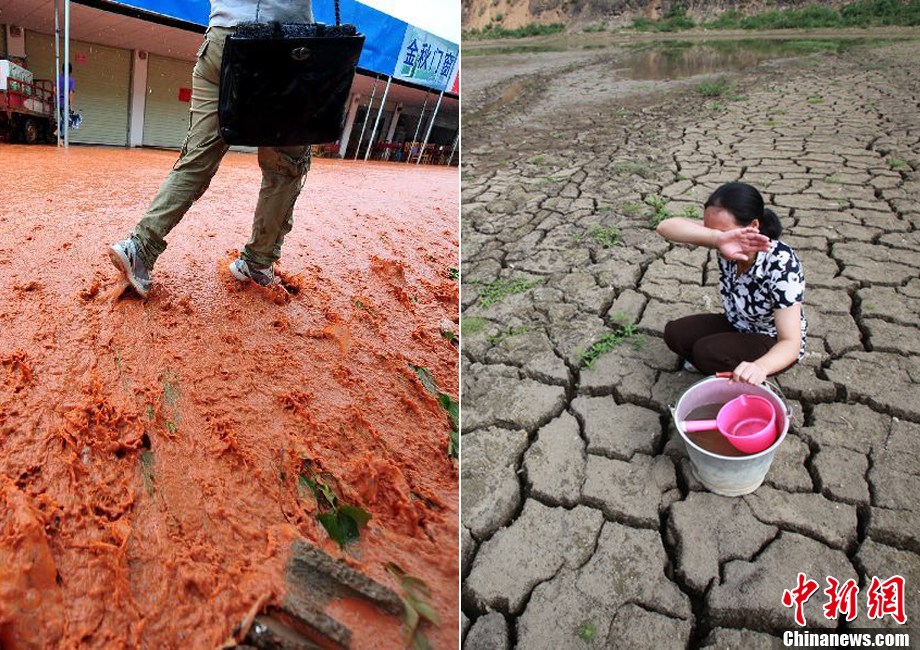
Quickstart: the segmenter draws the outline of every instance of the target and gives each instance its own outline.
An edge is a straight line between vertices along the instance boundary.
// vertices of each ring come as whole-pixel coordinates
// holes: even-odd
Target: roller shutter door
[[[180,101],[178,92],[183,88],[191,89],[194,62],[150,55],[148,62],[148,75],[143,144],[149,146],[179,149],[184,141],[189,125],[189,114],[190,102]],[[258,151],[255,147],[232,146],[231,151],[250,153]]]
[[[71,41],[71,60],[76,87],[75,105],[84,118],[80,129],[71,132],[70,141],[76,143],[105,144],[126,146],[128,142],[130,71],[131,51],[77,41]],[[54,38],[50,35],[26,31],[26,50],[29,66],[36,78],[55,79]]]
[[[184,140],[189,124],[189,102],[180,100],[180,88],[191,88],[194,62],[150,55],[148,60],[147,91],[143,139],[143,145],[170,148],[180,148]]]

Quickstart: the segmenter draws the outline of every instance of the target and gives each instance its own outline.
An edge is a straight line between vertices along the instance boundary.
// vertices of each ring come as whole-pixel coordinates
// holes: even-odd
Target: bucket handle
[[[785,412],[787,419],[792,418],[792,409],[790,405],[788,400],[782,390],[777,383],[772,382],[766,379],[764,383],[779,394],[785,406]]]
[[[779,385],[766,379],[763,383],[765,384],[779,394],[785,407],[785,414],[787,418],[791,418],[792,414],[792,410],[786,397]],[[727,372],[719,372],[714,375],[717,377],[730,379],[734,373],[726,371]]]

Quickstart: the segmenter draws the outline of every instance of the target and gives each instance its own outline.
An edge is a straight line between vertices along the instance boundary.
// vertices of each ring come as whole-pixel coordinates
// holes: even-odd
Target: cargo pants
[[[219,76],[225,38],[235,30],[227,28],[209,27],[199,50],[193,72],[189,129],[178,159],[162,184],[144,216],[130,233],[149,271],[166,248],[165,237],[179,222],[195,201],[203,195],[229,147],[219,135],[218,124]],[[262,181],[252,226],[251,237],[240,255],[253,266],[264,269],[279,259],[283,240],[293,227],[293,207],[303,186],[310,163],[310,146],[276,148],[258,147],[258,160],[262,173]]]

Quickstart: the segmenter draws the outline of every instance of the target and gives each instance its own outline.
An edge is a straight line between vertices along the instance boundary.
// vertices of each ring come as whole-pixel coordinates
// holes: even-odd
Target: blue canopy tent
[[[355,0],[340,0],[342,22],[354,23],[366,36],[365,45],[358,63],[358,73],[376,78],[386,78],[387,84],[374,126],[373,138],[391,82],[439,93],[438,107],[444,94],[458,98],[457,78],[459,66],[459,45],[428,32]],[[210,0],[72,0],[79,4],[195,32],[204,32],[208,23],[210,11]],[[333,0],[313,0],[314,19],[318,22],[334,24],[335,17]],[[56,18],[58,2],[64,4],[64,60],[69,62],[69,0],[56,0]],[[437,116],[436,106],[428,128],[429,134]],[[65,145],[68,140],[67,123],[62,128]],[[69,84],[65,65],[64,83]],[[68,108],[65,100],[65,115]]]
[[[422,87],[438,91],[445,90],[450,94],[449,84],[454,80],[459,56],[459,45],[438,37],[378,10],[355,0],[340,0],[342,20],[357,25],[367,38],[359,63],[359,68],[367,73],[392,76]],[[210,12],[210,0],[72,0],[77,3],[203,33],[207,25]],[[313,3],[314,18],[319,22],[330,24],[335,23],[334,8],[332,0],[318,0]],[[426,60],[420,60],[426,50],[430,54]]]

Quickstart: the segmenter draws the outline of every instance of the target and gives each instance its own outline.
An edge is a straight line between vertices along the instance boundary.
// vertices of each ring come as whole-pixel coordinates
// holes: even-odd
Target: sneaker
[[[130,238],[112,245],[108,252],[112,262],[123,274],[133,288],[143,297],[147,296],[151,283],[150,276],[145,264],[139,254],[136,243]]]
[[[700,373],[700,372],[693,364],[686,360],[683,363],[683,369],[688,372],[696,373]]]
[[[243,258],[239,258],[230,264],[229,269],[232,275],[237,279],[241,281],[251,280],[261,286],[268,286],[274,283],[275,277],[273,267],[259,268],[249,265]]]

